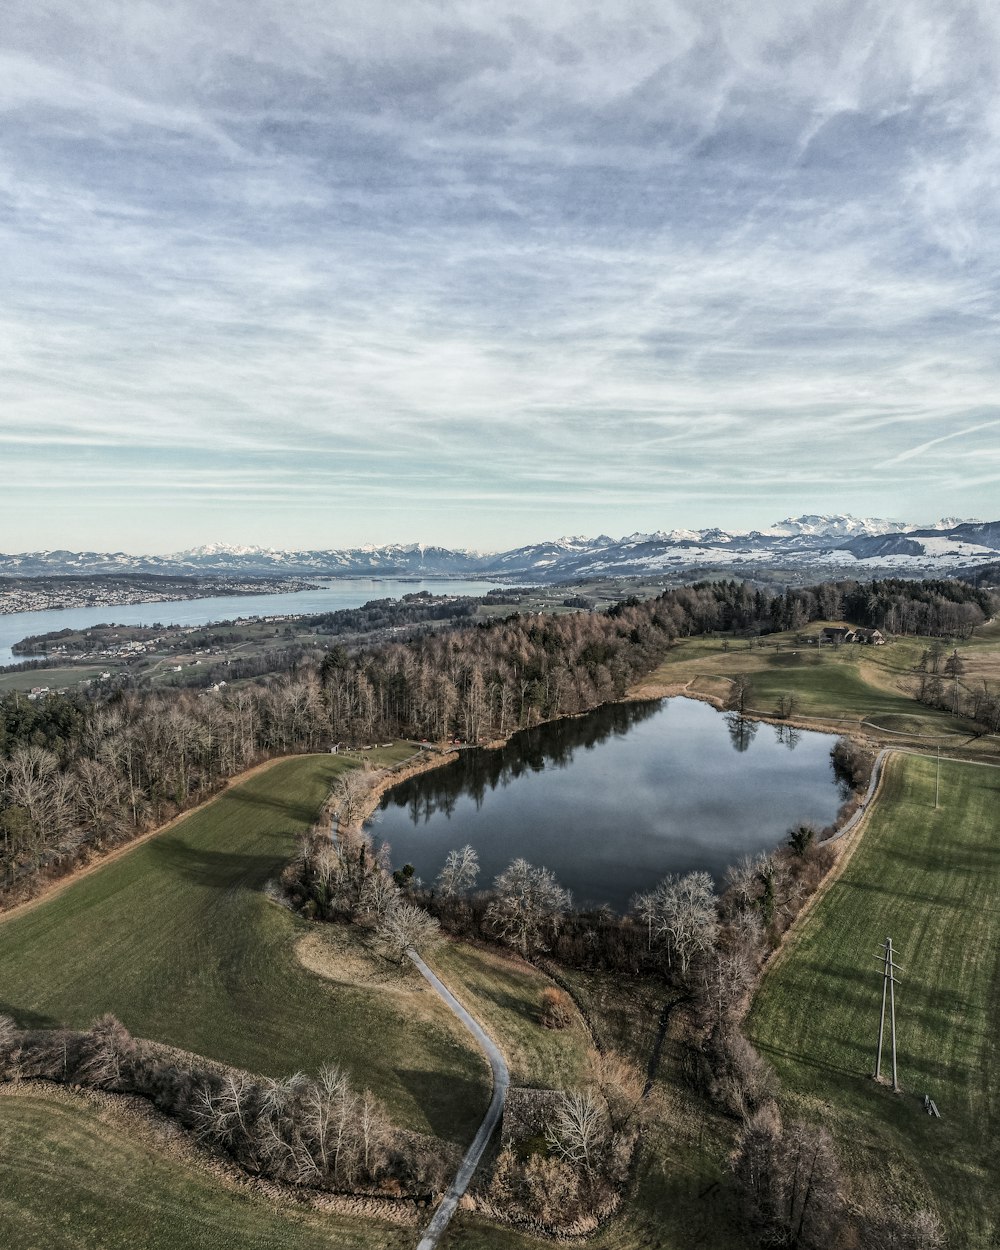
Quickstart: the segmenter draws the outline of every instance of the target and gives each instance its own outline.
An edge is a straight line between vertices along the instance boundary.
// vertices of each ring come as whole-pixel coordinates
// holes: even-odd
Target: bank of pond
[[[647,890],[667,874],[707,870],[720,888],[727,868],[743,856],[773,849],[796,823],[830,826],[845,796],[831,763],[832,735],[763,723],[720,712],[698,700],[675,698],[607,705],[590,713],[517,733],[501,748],[464,750],[454,762],[418,775],[385,792],[371,823],[375,841],[390,844],[393,866],[411,865],[428,886],[436,879],[450,850],[469,844],[479,853],[481,887],[487,887],[515,856],[549,868],[572,894],[575,907],[608,906],[623,913],[636,893]]]

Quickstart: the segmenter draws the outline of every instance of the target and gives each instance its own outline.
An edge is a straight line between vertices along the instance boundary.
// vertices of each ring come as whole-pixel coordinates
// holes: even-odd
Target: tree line
[[[275,1081],[177,1052],[153,1042],[133,1038],[116,1018],[106,1014],[86,1030],[21,1030],[10,1017],[0,1016],[0,1080],[42,1080],[144,1097],[198,1138],[207,1147],[224,1154],[254,1175],[295,1185],[352,1193],[424,1198],[443,1189],[455,1161],[455,1150],[437,1139],[393,1126],[370,1090],[357,1091],[346,1074],[333,1064],[323,1067],[314,1079],[300,1074]]]
[[[23,892],[42,874],[65,871],[82,856],[153,825],[211,794],[226,779],[267,756],[325,749],[336,741],[360,745],[395,737],[480,743],[506,738],[511,732],[613,703],[654,668],[678,639],[716,630],[762,631],[849,611],[872,621],[896,611],[900,627],[972,629],[993,606],[988,593],[959,582],[842,582],[774,595],[731,580],[673,589],[643,602],[631,597],[605,611],[466,620],[444,631],[352,651],[335,644],[317,664],[305,651],[286,656],[290,671],[265,676],[258,668],[279,663],[280,652],[226,671],[231,684],[221,691],[90,690],[31,701],[15,693],[0,697],[0,889]]]

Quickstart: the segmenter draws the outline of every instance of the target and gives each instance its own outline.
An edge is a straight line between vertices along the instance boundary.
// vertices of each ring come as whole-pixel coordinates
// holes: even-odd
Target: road
[[[509,1072],[502,1054],[482,1027],[424,962],[414,949],[409,949],[406,953],[428,983],[473,1036],[489,1060],[493,1077],[493,1094],[485,1117],[463,1158],[459,1170],[432,1218],[416,1250],[433,1250],[452,1217],[459,1201],[468,1187],[486,1147],[502,1116],[509,1085]]]

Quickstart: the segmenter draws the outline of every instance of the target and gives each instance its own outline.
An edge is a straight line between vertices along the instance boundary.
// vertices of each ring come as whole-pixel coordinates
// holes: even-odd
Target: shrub
[[[571,1023],[574,1014],[572,998],[563,990],[554,986],[548,986],[542,992],[540,1018],[543,1025],[548,1028],[555,1029],[562,1029]]]

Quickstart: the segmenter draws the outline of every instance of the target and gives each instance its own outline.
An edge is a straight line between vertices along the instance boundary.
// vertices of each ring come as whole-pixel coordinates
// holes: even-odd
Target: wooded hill
[[[714,631],[762,633],[838,617],[898,631],[967,634],[996,610],[995,597],[961,582],[842,582],[770,595],[745,583],[726,581],[676,589],[649,600],[628,599],[603,612],[493,618],[397,643],[356,650],[330,649],[318,665],[306,661],[293,672],[197,697],[192,692],[95,691],[28,701],[14,694],[0,699],[0,882],[7,892],[27,890],[40,873],[64,871],[91,849],[124,840],[210,794],[227,778],[268,756],[326,748],[337,742],[364,744],[391,737],[487,742],[544,720],[580,713],[618,698],[655,667],[676,639]]]

